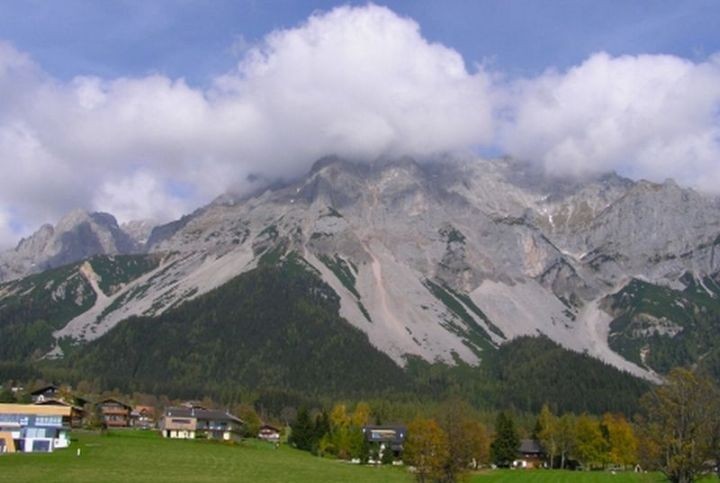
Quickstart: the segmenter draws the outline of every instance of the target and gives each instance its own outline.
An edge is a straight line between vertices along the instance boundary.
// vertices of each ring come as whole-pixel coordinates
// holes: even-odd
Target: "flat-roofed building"
[[[70,444],[70,430],[71,408],[63,406],[30,405],[22,404],[0,404],[0,453],[11,452],[50,452],[58,448],[67,448]]]

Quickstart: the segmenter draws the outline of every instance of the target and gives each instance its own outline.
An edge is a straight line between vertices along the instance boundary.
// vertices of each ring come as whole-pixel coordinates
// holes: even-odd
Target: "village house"
[[[532,439],[522,439],[518,448],[518,458],[513,462],[513,466],[517,468],[524,468],[528,469],[541,468],[545,458],[545,454],[539,441]]]
[[[400,425],[370,425],[362,428],[364,438],[370,443],[378,446],[380,455],[389,448],[393,453],[396,460],[402,457],[404,443],[407,436],[407,427]]]
[[[71,412],[70,421],[70,426],[73,428],[81,428],[85,415],[85,410],[80,406],[74,405],[60,399],[45,399],[34,403],[35,405],[46,406],[55,406],[66,407],[70,408]]]
[[[232,440],[240,440],[243,421],[235,416],[220,410],[210,410],[198,407],[172,407],[166,409],[160,423],[160,428],[163,436],[167,438],[192,439],[202,438],[227,441]]]
[[[32,403],[44,402],[43,401],[51,399],[59,399],[59,395],[60,387],[54,384],[44,386],[35,390],[30,393]]]
[[[67,448],[70,444],[70,428],[71,408],[66,406],[19,404],[0,404],[0,453],[25,452],[51,452],[58,448]]]
[[[103,423],[109,428],[129,427],[131,422],[131,415],[132,407],[114,398],[108,398],[97,403],[96,405],[101,415]]]
[[[264,423],[259,429],[257,437],[262,440],[270,442],[275,443],[279,442],[280,438],[280,429],[270,425]]]
[[[138,405],[131,411],[131,426],[142,429],[153,429],[156,425],[156,418],[155,407],[143,405]]]

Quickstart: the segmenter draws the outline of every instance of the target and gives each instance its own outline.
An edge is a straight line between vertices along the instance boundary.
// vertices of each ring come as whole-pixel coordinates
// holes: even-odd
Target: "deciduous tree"
[[[638,442],[631,424],[620,414],[615,415],[607,413],[603,417],[603,425],[606,429],[609,446],[609,461],[615,464],[625,466],[632,465],[638,461]]]
[[[548,457],[551,469],[553,467],[555,458],[558,453],[559,446],[558,435],[558,426],[559,422],[557,416],[554,415],[547,404],[544,404],[538,417],[537,426],[537,437]]]
[[[718,390],[711,380],[684,369],[674,369],[668,376],[665,383],[658,386],[644,397],[641,402],[645,415],[644,433],[647,440],[657,446],[657,465],[672,483],[688,483],[694,481],[700,474],[708,469],[708,461],[713,455],[714,430],[718,419]]]
[[[404,459],[406,463],[414,466],[417,480],[422,483],[443,478],[449,452],[447,436],[436,421],[429,419],[416,418],[408,426],[408,433],[404,449]]]

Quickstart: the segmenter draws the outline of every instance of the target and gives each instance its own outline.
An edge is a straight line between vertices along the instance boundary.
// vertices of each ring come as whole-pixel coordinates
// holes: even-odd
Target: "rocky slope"
[[[76,210],[66,215],[54,226],[48,224],[44,225],[30,237],[21,240],[15,249],[0,254],[0,282],[22,277],[31,273],[39,272],[71,263],[96,255],[126,254],[140,251],[142,246],[120,227],[112,215],[105,213],[91,213],[81,210]]]
[[[408,353],[429,360],[480,362],[484,353],[517,336],[543,334],[572,350],[585,352],[641,377],[654,378],[659,366],[647,363],[653,344],[642,339],[626,344],[617,343],[618,320],[625,312],[610,299],[635,280],[681,293],[691,280],[705,280],[719,273],[720,215],[717,201],[670,182],[659,184],[607,175],[581,181],[547,178],[532,165],[510,160],[452,160],[420,164],[410,159],[380,161],[370,164],[356,164],[333,157],[320,160],[306,177],[246,198],[223,197],[176,222],[154,228],[144,249],[161,257],[161,263],[109,294],[93,285],[97,295],[93,307],[74,318],[55,333],[56,338],[95,339],[131,315],[156,315],[223,284],[262,263],[272,263],[292,254],[305,260],[339,295],[341,316],[367,334],[371,343],[402,365]],[[43,227],[47,233],[22,242],[13,256],[27,262],[15,266],[15,274],[39,260],[63,260],[73,244],[58,244],[51,228]],[[81,243],[82,250],[134,250],[130,237],[102,238],[95,232],[98,243]],[[660,327],[673,325],[654,316]],[[681,332],[665,331],[661,334],[671,338]],[[656,329],[629,334],[658,334]],[[613,350],[607,342],[612,333]]]

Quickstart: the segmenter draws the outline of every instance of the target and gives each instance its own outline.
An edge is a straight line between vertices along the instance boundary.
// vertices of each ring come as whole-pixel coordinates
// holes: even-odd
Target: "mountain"
[[[30,237],[21,240],[15,249],[0,254],[0,281],[18,278],[26,275],[75,262],[96,255],[126,254],[140,251],[141,245],[119,226],[116,219],[112,215],[105,213],[92,213],[82,210],[76,210],[66,215],[54,226],[48,224],[44,225]]]
[[[223,196],[174,222],[153,228],[143,247],[118,228],[117,238],[100,238],[95,225],[69,230],[77,234],[57,251],[44,249],[60,230],[46,227],[19,245],[9,258],[18,259],[21,246],[26,259],[53,266],[78,254],[137,253],[121,263],[118,273],[129,273],[122,263],[133,260],[143,266],[106,290],[95,259],[68,270],[85,280],[82,291],[88,295],[63,317],[49,322],[56,345],[49,355],[62,356],[64,346],[98,340],[123,321],[136,316],[144,324],[163,320],[163,315],[264,266],[281,266],[290,258],[299,260],[336,295],[339,316],[366,335],[370,344],[402,366],[414,357],[429,362],[477,365],[492,359],[499,348],[522,336],[542,335],[566,348],[595,357],[639,377],[655,380],[672,365],[719,361],[714,345],[720,335],[719,276],[720,216],[718,200],[668,182],[635,181],[612,174],[578,180],[547,177],[537,166],[511,159],[451,159],[420,163],[408,158],[381,160],[367,164],[330,157],[318,161],[306,176],[246,197]],[[0,286],[0,302],[23,293],[16,280]],[[15,272],[30,271],[31,263],[18,264]],[[98,258],[111,267],[118,258]]]

